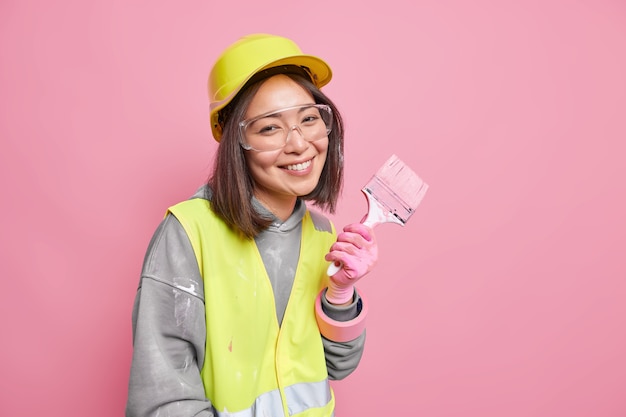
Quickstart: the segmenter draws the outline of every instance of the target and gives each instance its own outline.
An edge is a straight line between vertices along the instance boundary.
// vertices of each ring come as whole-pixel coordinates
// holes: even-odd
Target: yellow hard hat
[[[218,112],[229,103],[252,76],[265,69],[286,65],[295,65],[304,68],[310,75],[314,84],[319,88],[327,84],[332,76],[332,72],[328,64],[318,57],[303,54],[300,48],[291,40],[280,36],[265,34],[252,34],[243,37],[228,47],[220,56],[215,63],[209,76],[208,87],[210,102],[210,116],[212,132],[216,141],[221,141],[222,129],[218,121]]]

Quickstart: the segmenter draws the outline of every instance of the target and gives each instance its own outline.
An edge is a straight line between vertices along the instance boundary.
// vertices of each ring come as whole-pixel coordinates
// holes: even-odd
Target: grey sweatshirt
[[[206,336],[205,312],[203,282],[192,246],[183,228],[173,215],[167,215],[158,227],[147,249],[132,316],[133,348],[126,417],[214,416],[211,402],[206,398],[200,374],[204,360]],[[273,224],[255,238],[274,291],[277,318],[281,324],[296,270],[300,245],[302,219],[307,207],[299,200],[293,213],[284,223],[275,218]],[[345,343],[334,342],[322,337],[329,379],[343,379],[357,368],[362,355],[365,339],[365,332],[356,339]],[[323,309],[329,317],[339,321],[351,320],[358,315],[357,306],[360,297],[355,293],[353,304],[345,307],[332,306],[322,297]],[[328,230],[331,222],[319,213],[312,212],[315,227]],[[204,186],[195,194],[193,198],[210,198],[210,193]],[[272,215],[255,201],[255,208],[265,214]]]

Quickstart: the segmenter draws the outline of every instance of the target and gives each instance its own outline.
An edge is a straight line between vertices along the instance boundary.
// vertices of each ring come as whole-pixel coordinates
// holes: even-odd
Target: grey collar
[[[306,205],[301,199],[297,199],[296,204],[292,213],[288,219],[283,222],[267,209],[254,197],[252,199],[252,204],[256,211],[265,217],[272,219],[272,223],[267,230],[280,233],[281,232],[287,232],[292,230],[300,224],[306,212]],[[211,201],[212,190],[205,184],[196,191],[192,198],[203,198]]]

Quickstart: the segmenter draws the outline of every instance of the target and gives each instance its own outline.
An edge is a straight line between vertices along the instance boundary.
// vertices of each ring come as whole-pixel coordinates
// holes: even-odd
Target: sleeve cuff
[[[316,320],[321,334],[327,339],[338,342],[347,342],[355,339],[360,336],[365,329],[365,325],[368,309],[368,305],[363,295],[361,293],[357,303],[358,314],[354,319],[346,321],[338,321],[331,318],[324,312],[322,305],[322,298],[327,290],[325,287],[318,295],[315,301],[315,308]]]

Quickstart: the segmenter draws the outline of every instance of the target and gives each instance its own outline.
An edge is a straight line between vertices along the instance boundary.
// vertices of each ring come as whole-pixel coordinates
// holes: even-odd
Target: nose
[[[295,126],[290,127],[286,140],[286,144],[285,146],[293,149],[298,150],[306,148],[307,142],[304,137],[304,135],[302,131],[298,125],[293,125]]]

